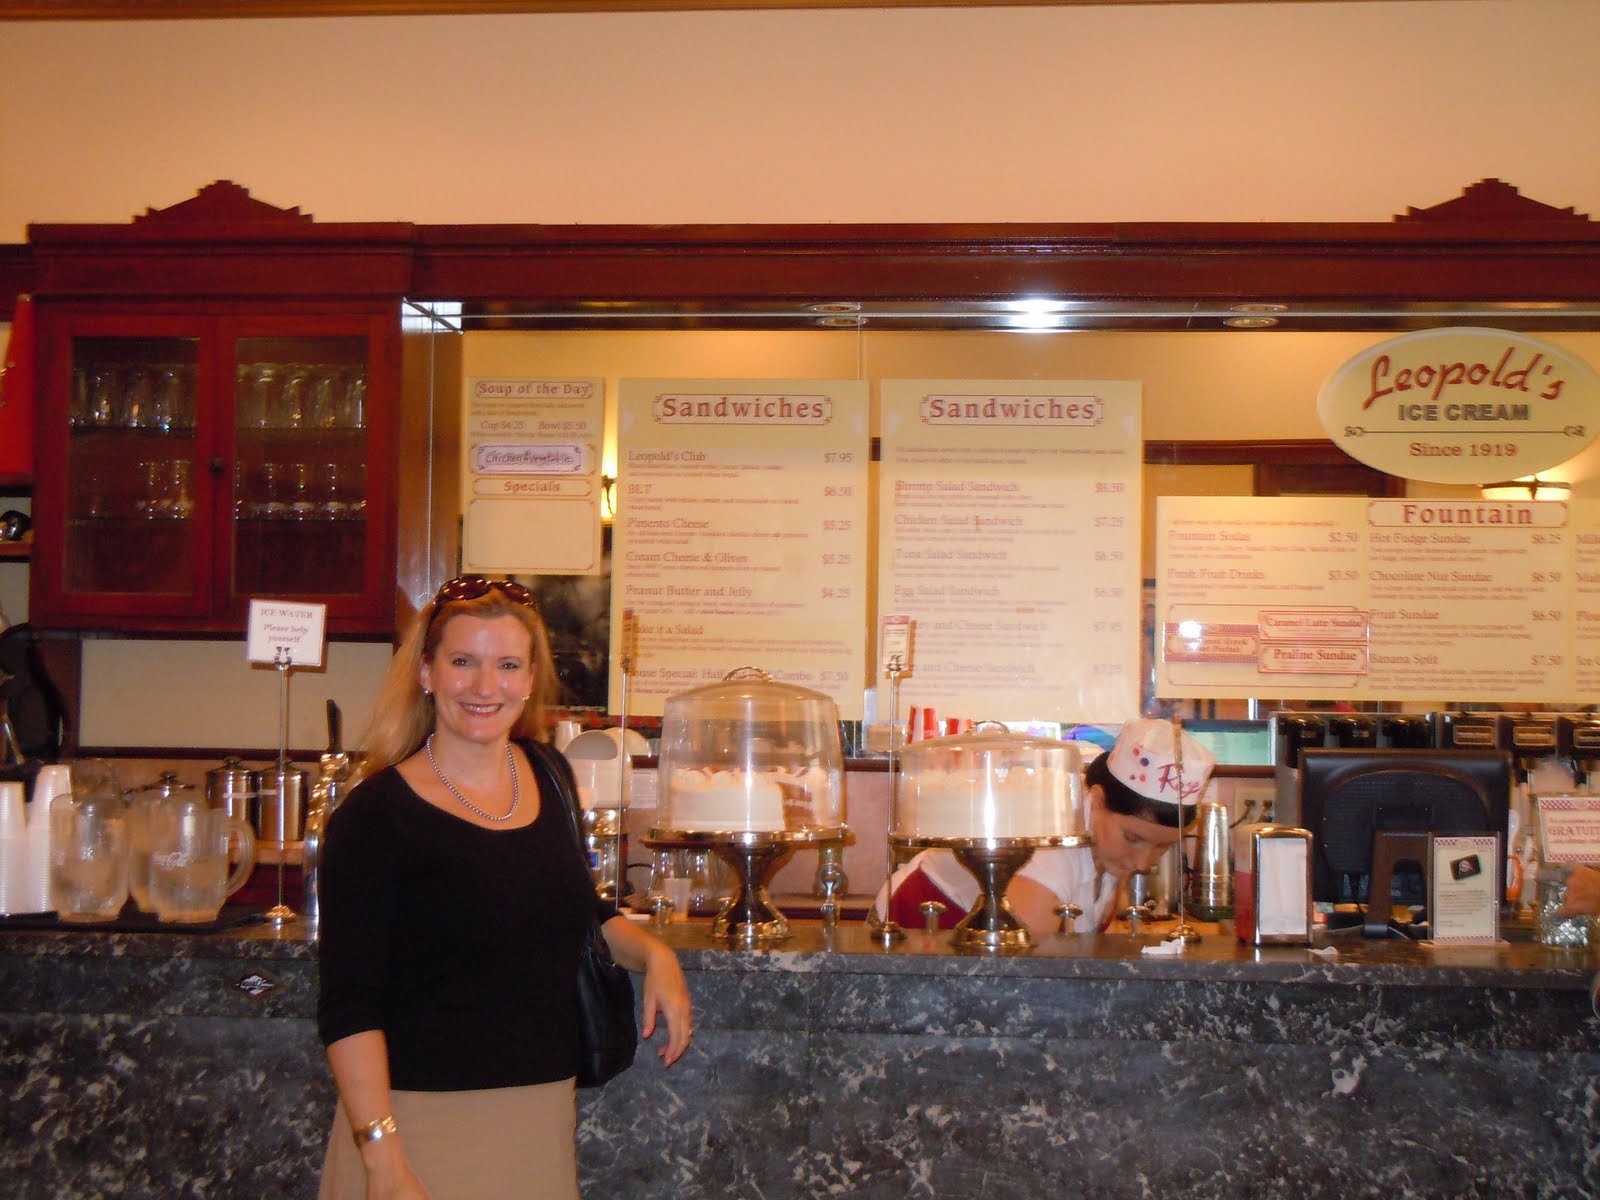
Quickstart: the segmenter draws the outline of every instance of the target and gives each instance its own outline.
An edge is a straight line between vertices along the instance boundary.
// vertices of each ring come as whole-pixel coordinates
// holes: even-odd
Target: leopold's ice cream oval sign
[[[1582,360],[1562,348],[1512,332],[1463,326],[1412,333],[1375,345],[1347,362],[1324,383],[1318,402],[1319,419],[1331,438],[1353,458],[1397,477],[1441,483],[1478,484],[1534,474],[1572,458],[1588,445],[1600,428],[1600,376]]]

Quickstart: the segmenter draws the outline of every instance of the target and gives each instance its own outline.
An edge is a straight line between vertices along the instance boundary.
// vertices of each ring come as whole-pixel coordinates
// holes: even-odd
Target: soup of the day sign
[[[1560,347],[1513,332],[1487,328],[1463,327],[1428,330],[1385,341],[1350,359],[1326,381],[1318,400],[1319,419],[1331,438],[1353,458],[1399,478],[1451,484],[1479,484],[1533,474],[1573,458],[1600,432],[1595,416],[1600,399],[1600,378],[1586,362]]]

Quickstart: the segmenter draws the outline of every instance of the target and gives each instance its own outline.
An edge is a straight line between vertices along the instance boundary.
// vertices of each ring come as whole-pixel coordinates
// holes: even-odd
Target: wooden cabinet
[[[368,253],[353,251],[327,227],[257,202],[230,185],[215,185],[194,200],[124,227],[34,227],[42,274],[37,306],[38,407],[35,434],[35,545],[29,602],[31,620],[42,628],[168,633],[242,633],[252,597],[325,603],[330,634],[388,636],[393,633],[396,554],[395,473],[399,396],[399,294],[403,276],[386,287],[382,231]]]
[[[37,543],[29,611],[40,627],[220,631],[242,630],[251,598],[275,597],[327,604],[330,630],[383,633],[393,624],[388,599],[393,577],[393,403],[394,314],[387,312],[208,316],[197,314],[126,315],[72,305],[41,314],[43,398],[37,444]]]

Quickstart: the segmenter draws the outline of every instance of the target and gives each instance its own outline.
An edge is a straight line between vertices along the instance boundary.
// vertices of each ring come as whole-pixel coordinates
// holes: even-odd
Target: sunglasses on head
[[[435,611],[446,603],[478,599],[488,594],[491,590],[498,591],[512,602],[537,609],[537,599],[532,591],[510,579],[488,579],[481,575],[469,574],[456,577],[444,583],[436,593],[433,602]]]

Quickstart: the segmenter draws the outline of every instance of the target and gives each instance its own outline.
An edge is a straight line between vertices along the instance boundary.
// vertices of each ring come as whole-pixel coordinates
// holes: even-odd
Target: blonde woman
[[[512,581],[465,576],[447,582],[422,612],[391,666],[364,742],[363,778],[329,820],[322,873],[318,1023],[340,1099],[322,1176],[322,1200],[536,1200],[577,1198],[575,1072],[578,1063],[576,969],[590,922],[598,915],[615,960],[643,975],[643,1035],[665,1023],[658,1055],[669,1065],[683,1055],[691,1036],[691,1004],[683,974],[669,948],[598,900],[575,846],[568,811],[558,795],[544,793],[523,742],[545,740],[555,677],[546,632],[531,593]]]

